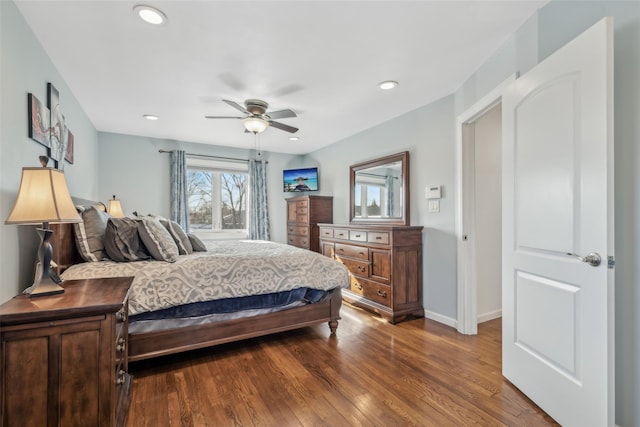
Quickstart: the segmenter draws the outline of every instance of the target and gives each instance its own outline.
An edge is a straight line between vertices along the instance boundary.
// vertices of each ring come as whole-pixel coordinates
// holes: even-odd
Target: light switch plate
[[[439,213],[440,211],[440,200],[429,200],[428,204],[429,212],[434,213]]]

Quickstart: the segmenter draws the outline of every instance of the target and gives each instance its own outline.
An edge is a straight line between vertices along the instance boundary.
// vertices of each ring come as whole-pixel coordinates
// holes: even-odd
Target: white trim
[[[473,147],[468,142],[473,140],[473,128],[471,124],[489,110],[501,102],[503,91],[516,80],[518,74],[513,74],[490,92],[457,117],[456,122],[456,226],[457,248],[457,328],[460,333],[473,335],[477,333],[477,290],[475,260],[475,245],[468,243],[473,243],[474,235],[475,212],[473,184],[469,168],[473,168],[473,163],[470,159]],[[462,239],[464,235],[468,236],[467,240]]]
[[[425,318],[441,323],[448,326],[455,328],[457,327],[457,323],[456,319],[442,315],[441,314],[429,311],[425,311]]]
[[[493,311],[482,314],[479,314],[477,318],[477,324],[492,320],[502,317],[502,309],[498,309]]]

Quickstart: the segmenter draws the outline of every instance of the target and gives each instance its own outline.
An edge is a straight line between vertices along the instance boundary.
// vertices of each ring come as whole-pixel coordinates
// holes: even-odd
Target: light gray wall
[[[456,315],[456,248],[454,206],[455,161],[454,104],[454,98],[450,96],[307,155],[306,159],[321,164],[321,184],[334,198],[334,222],[346,224],[349,220],[349,165],[404,151],[410,151],[410,211],[411,225],[424,225],[423,238],[423,284],[425,309],[435,317],[445,316],[451,322]],[[439,213],[428,213],[424,187],[442,185],[442,196]]]
[[[0,287],[0,302],[6,301],[31,284],[39,239],[33,226],[3,225],[10,212],[19,188],[22,166],[40,166],[38,156],[47,154],[45,147],[28,138],[28,111],[27,94],[32,93],[45,104],[47,100],[47,82],[52,82],[59,92],[62,109],[69,127],[75,137],[75,163],[64,168],[68,186],[72,195],[83,198],[93,198],[97,193],[97,132],[78,103],[73,94],[12,2],[0,1],[0,192],[0,276],[2,280]]]
[[[100,132],[99,137],[99,201],[105,202],[114,194],[120,199],[126,214],[131,214],[134,210],[144,215],[149,213],[170,217],[169,182],[169,155],[158,153],[159,149],[167,150],[182,149],[188,153],[247,159],[256,157],[253,150],[240,149],[178,141]],[[268,193],[267,197],[269,208],[271,241],[286,243],[286,211],[285,194],[282,187],[282,170],[301,166],[301,156],[262,151],[262,158],[268,161],[267,170]],[[307,164],[303,166],[315,166]]]

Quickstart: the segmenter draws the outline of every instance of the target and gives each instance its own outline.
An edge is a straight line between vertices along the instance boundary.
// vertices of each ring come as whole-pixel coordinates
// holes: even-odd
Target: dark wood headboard
[[[54,233],[50,241],[52,246],[53,252],[52,260],[58,264],[57,273],[59,274],[72,265],[83,262],[83,261],[77,249],[75,241],[75,233],[73,224],[64,223],[60,224],[49,224]],[[76,206],[91,206],[100,204],[102,203],[89,200],[72,197]]]

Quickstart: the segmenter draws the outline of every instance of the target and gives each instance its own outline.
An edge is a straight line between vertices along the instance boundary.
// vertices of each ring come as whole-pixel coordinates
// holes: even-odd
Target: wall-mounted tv
[[[316,191],[319,189],[318,182],[318,170],[317,166],[312,168],[304,168],[285,170],[283,172],[283,186],[284,192],[293,192]]]

